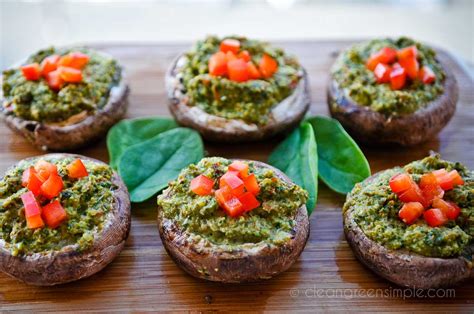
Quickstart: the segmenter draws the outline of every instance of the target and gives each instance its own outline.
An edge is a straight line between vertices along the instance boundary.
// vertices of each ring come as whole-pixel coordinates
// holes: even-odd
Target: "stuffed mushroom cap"
[[[13,254],[4,239],[0,239],[0,270],[5,273],[28,284],[40,286],[49,286],[66,283],[88,277],[98,272],[114,260],[123,249],[130,230],[131,219],[129,195],[126,187],[117,173],[113,172],[111,182],[114,187],[112,190],[113,202],[112,210],[106,213],[102,229],[94,232],[92,245],[84,250],[79,250],[77,243],[64,246],[59,250],[51,250],[40,252],[33,252],[17,255]],[[80,155],[68,154],[49,154],[42,156],[30,158],[23,161],[38,160],[46,157],[49,158],[60,159],[70,157],[105,165],[103,162]]]
[[[228,283],[252,282],[273,277],[288,269],[296,260],[304,248],[309,236],[309,221],[306,206],[302,205],[298,208],[294,217],[294,225],[289,239],[281,244],[270,243],[264,240],[256,243],[247,243],[235,244],[231,247],[221,243],[215,243],[182,229],[176,221],[165,217],[162,206],[158,208],[158,228],[163,245],[176,264],[189,274],[195,277],[207,280]],[[289,184],[293,185],[289,178],[280,171],[264,163],[252,161],[256,168],[271,169],[277,178]],[[172,197],[173,191],[169,188],[159,197],[164,198]]]
[[[358,103],[338,81],[332,75],[329,80],[327,90],[327,98],[328,106],[331,116],[340,121],[346,130],[359,142],[370,144],[394,144],[404,146],[412,146],[429,140],[437,135],[447,124],[454,114],[459,95],[457,82],[452,72],[444,61],[435,59],[439,68],[443,73],[443,78],[441,83],[442,93],[427,102],[415,111],[397,114],[392,114],[375,110],[369,106]]]
[[[381,176],[391,170],[387,170],[378,173],[368,178],[357,186],[348,196],[343,211],[343,217],[344,231],[346,238],[356,257],[365,265],[380,276],[396,284],[401,286],[419,289],[428,289],[452,286],[467,280],[474,278],[474,266],[472,261],[474,257],[474,248],[471,242],[461,254],[445,257],[435,257],[422,255],[414,252],[406,248],[396,249],[391,249],[367,236],[357,221],[361,217],[356,217],[354,200],[358,195],[361,187],[363,188],[371,184]],[[380,229],[379,234],[385,233]]]
[[[94,103],[94,110],[84,110],[78,113],[72,115],[60,121],[41,121],[16,115],[10,104],[11,100],[0,90],[0,97],[1,101],[0,110],[0,115],[8,126],[13,130],[24,137],[36,147],[45,151],[67,151],[83,147],[105,136],[110,127],[120,120],[125,114],[127,110],[129,89],[127,82],[125,70],[120,66],[117,66],[117,70],[118,82],[109,87],[109,91],[104,104],[100,106]],[[94,51],[94,54],[112,60],[112,56],[102,52]],[[25,61],[16,64],[13,68],[17,68],[27,62]],[[6,81],[3,76],[0,81]]]
[[[309,107],[311,101],[307,74],[304,68],[300,67],[297,74],[299,79],[288,96],[280,101],[272,105],[267,121],[263,124],[236,118],[228,118],[218,115],[206,112],[199,105],[195,105],[187,93],[183,80],[182,70],[189,61],[186,54],[181,54],[174,60],[166,73],[165,78],[166,88],[169,101],[169,107],[170,111],[179,124],[198,130],[206,140],[221,142],[241,142],[262,140],[292,129],[302,120]]]

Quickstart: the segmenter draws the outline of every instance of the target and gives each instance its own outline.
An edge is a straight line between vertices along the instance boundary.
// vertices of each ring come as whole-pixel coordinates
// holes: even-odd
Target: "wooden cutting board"
[[[345,197],[330,190],[321,182],[317,207],[311,218],[311,234],[305,249],[298,261],[286,272],[273,279],[252,284],[228,285],[214,283],[192,278],[178,268],[164,250],[155,224],[156,212],[155,199],[132,206],[132,228],[125,248],[119,257],[101,272],[87,279],[56,287],[38,287],[28,286],[0,273],[0,310],[62,311],[67,310],[111,311],[222,310],[333,311],[337,310],[378,311],[474,311],[474,282],[468,282],[452,290],[438,291],[438,297],[410,297],[414,291],[397,291],[397,287],[375,275],[356,260],[343,235],[341,210]],[[429,142],[414,148],[374,148],[362,147],[369,160],[373,172],[399,165],[424,157],[432,150],[440,152],[444,158],[462,162],[474,170],[474,86],[472,77],[454,56],[441,50],[438,55],[454,72],[460,87],[458,109],[453,119],[440,135]],[[147,44],[139,45],[117,44],[113,45],[91,45],[114,55],[126,68],[131,89],[129,117],[158,115],[169,116],[163,78],[168,65],[176,55],[190,45],[161,45]],[[309,42],[281,42],[281,46],[297,56],[309,73],[313,102],[310,113],[328,115],[325,90],[329,69],[339,51],[353,42],[345,41],[313,41]],[[0,173],[4,172],[10,165],[26,157],[42,154],[0,122]],[[206,144],[207,155],[233,158],[244,158],[265,161],[280,138],[262,143],[240,145]],[[108,156],[104,140],[76,153],[108,161]]]

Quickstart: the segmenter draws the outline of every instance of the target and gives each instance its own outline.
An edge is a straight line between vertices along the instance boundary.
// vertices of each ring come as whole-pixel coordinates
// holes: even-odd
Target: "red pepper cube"
[[[227,74],[227,59],[226,54],[220,51],[211,56],[208,63],[209,73],[214,76],[223,76]]]
[[[60,72],[57,70],[50,72],[46,75],[46,80],[50,88],[55,91],[59,91],[64,83],[64,81],[61,77]]]
[[[393,63],[396,59],[397,55],[397,51],[393,48],[387,47],[383,47],[379,52],[379,58],[380,62],[387,64],[389,64]]]
[[[249,75],[250,79],[259,79],[263,76],[262,75],[259,70],[253,63],[254,62],[249,61],[248,63],[247,61],[247,68]]]
[[[277,72],[278,68],[278,64],[276,60],[270,56],[264,53],[259,63],[259,70],[263,77],[266,78],[270,78],[274,75],[273,74]]]
[[[419,64],[416,58],[414,57],[410,57],[412,58],[407,58],[399,60],[400,65],[404,68],[408,77],[413,80],[417,79],[419,74]]]
[[[228,168],[229,171],[234,171],[238,173],[240,178],[244,179],[248,176],[248,172],[249,168],[248,164],[242,161],[235,161],[231,163]]]
[[[403,67],[397,68],[393,67],[391,71],[390,76],[391,89],[393,90],[397,90],[401,89],[405,86],[406,78],[406,72],[404,68]]]
[[[399,194],[407,190],[412,187],[413,181],[409,174],[403,173],[402,173],[394,175],[391,179],[390,178],[389,185],[391,189],[394,193]]]
[[[251,173],[248,177],[244,179],[244,185],[247,191],[255,195],[258,195],[260,191],[260,187],[256,178],[255,174]]]
[[[41,217],[41,209],[38,203],[35,198],[34,194],[30,191],[20,195],[24,206],[25,211],[25,215],[27,223],[27,227],[31,229],[40,228],[44,226],[44,223]]]
[[[28,64],[21,67],[22,73],[26,80],[38,80],[41,76],[41,72],[40,65],[37,63],[30,63],[32,64]]]
[[[374,74],[376,78],[377,83],[389,83],[390,81],[390,74],[391,70],[390,66],[382,63],[379,63],[374,70]]]
[[[51,175],[58,175],[57,168],[57,166],[42,159],[37,161],[34,167],[37,173],[43,181],[46,181],[49,177]]]
[[[436,79],[436,76],[432,69],[428,66],[422,66],[418,74],[418,79],[421,81],[425,84],[429,84],[433,83]]]
[[[59,55],[51,55],[45,58],[44,58],[40,65],[41,69],[41,73],[45,78],[47,75],[47,74],[56,70],[58,66],[58,64],[60,57]]]
[[[228,76],[230,80],[237,82],[244,82],[249,80],[250,78],[247,65],[247,64],[248,63],[241,59],[238,59],[234,60],[228,61],[227,66]]]
[[[223,204],[223,208],[229,216],[233,217],[237,217],[241,215],[244,211],[243,205],[242,204],[236,196],[233,196]]]
[[[233,39],[229,38],[223,40],[220,45],[220,51],[224,52],[225,53],[229,51],[234,52],[232,53],[236,54],[239,52],[240,48],[240,41],[236,39]]]
[[[228,186],[224,186],[219,189],[215,191],[215,196],[218,203],[220,207],[223,207],[226,201],[227,201],[233,197],[233,196],[229,187]]]
[[[190,190],[194,192],[195,194],[203,196],[212,194],[213,187],[214,185],[214,181],[206,176],[202,174],[198,176],[191,180],[190,186]]]
[[[417,58],[418,54],[417,46],[413,45],[398,50],[397,52],[397,56],[398,60],[401,60],[409,58]]]
[[[55,228],[59,226],[67,217],[67,214],[64,208],[63,208],[58,200],[57,200],[45,205],[42,209],[42,216],[47,225],[51,228]]]
[[[68,54],[61,57],[58,62],[58,66],[70,67],[75,69],[80,70],[89,62],[89,56],[81,52],[72,52]]]
[[[58,69],[60,76],[60,77],[64,82],[77,83],[81,82],[83,78],[82,75],[82,71],[78,69],[72,68],[73,67],[60,66]]]
[[[71,178],[76,179],[88,176],[88,173],[86,168],[81,159],[77,159],[73,161],[66,167],[66,168],[68,172],[68,176]]]
[[[453,170],[448,173],[448,176],[451,180],[453,184],[453,186],[462,185],[464,185],[464,181],[460,175],[457,170]]]
[[[439,186],[436,176],[432,173],[423,174],[420,180],[419,186],[426,201],[425,204],[427,208],[432,202],[435,197],[443,198],[444,194],[444,190]]]
[[[405,203],[412,202],[418,202],[422,204],[426,204],[426,201],[423,195],[421,190],[417,184],[413,182],[412,186],[407,190],[399,195],[399,199],[403,202]]]
[[[445,168],[441,168],[443,169],[440,169],[433,171],[433,173],[436,177],[439,185],[445,191],[453,189],[454,185],[452,179],[449,175]]]
[[[244,60],[246,62],[247,62],[251,61],[251,57],[250,53],[246,50],[242,50],[244,51],[239,52],[237,56],[239,57],[237,58]]]
[[[437,208],[433,208],[424,212],[424,218],[428,225],[432,227],[436,227],[440,226],[444,224],[448,221],[447,217],[441,209]]]
[[[433,206],[434,208],[438,208],[443,211],[447,218],[450,219],[455,220],[459,215],[461,211],[461,210],[455,203],[446,201],[440,198],[435,198],[433,201]]]
[[[44,180],[41,179],[36,172],[35,168],[31,166],[28,169],[24,170],[22,177],[22,186],[26,187],[29,190],[36,196],[40,195],[41,187],[42,183],[43,184]]]
[[[59,175],[55,174],[53,174],[49,176],[49,178],[42,184],[41,189],[41,194],[47,198],[47,199],[51,199],[59,195],[63,188],[63,183],[62,179]]]
[[[251,192],[245,192],[245,193],[238,197],[238,198],[241,203],[243,207],[243,211],[245,212],[250,211],[260,206],[260,203],[256,198]]]
[[[403,205],[399,212],[399,216],[401,220],[405,222],[407,224],[411,224],[417,220],[423,213],[424,211],[424,207],[421,203],[417,202],[408,202]]]
[[[231,192],[234,196],[238,196],[244,193],[244,183],[236,174],[231,172],[226,172],[220,179],[220,187],[228,186]]]

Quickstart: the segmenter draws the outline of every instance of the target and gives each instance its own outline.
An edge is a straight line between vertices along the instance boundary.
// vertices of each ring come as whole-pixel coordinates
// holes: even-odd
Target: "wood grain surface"
[[[132,229],[125,248],[118,258],[101,272],[87,279],[61,286],[44,288],[28,286],[0,273],[0,310],[39,311],[148,311],[188,311],[227,310],[256,311],[264,310],[288,312],[301,311],[427,311],[474,312],[474,282],[467,282],[453,290],[437,291],[439,298],[428,295],[413,297],[413,291],[403,291],[375,275],[356,260],[343,236],[341,210],[345,198],[321,184],[317,207],[311,218],[311,234],[305,249],[298,261],[286,272],[273,279],[252,284],[226,285],[194,279],[177,267],[164,250],[159,237],[155,221],[156,213],[155,199],[132,206]],[[369,160],[373,172],[399,165],[424,157],[432,150],[441,152],[443,158],[462,162],[472,169],[474,165],[474,86],[472,77],[451,54],[442,51],[438,54],[454,72],[460,86],[460,98],[455,116],[439,136],[416,148],[381,147],[362,147]],[[129,117],[158,115],[169,116],[163,79],[166,68],[176,54],[186,49],[189,45],[137,45],[91,45],[110,53],[120,60],[126,68],[131,89]],[[352,43],[348,41],[326,42],[282,42],[278,44],[297,56],[308,71],[312,94],[311,114],[328,114],[325,90],[329,69],[338,52]],[[12,164],[23,158],[43,154],[31,146],[21,137],[11,131],[2,123],[0,127],[0,174]],[[228,145],[206,144],[207,155],[252,159],[264,161],[280,139],[265,142],[241,145]],[[107,161],[109,157],[103,140],[75,153]]]

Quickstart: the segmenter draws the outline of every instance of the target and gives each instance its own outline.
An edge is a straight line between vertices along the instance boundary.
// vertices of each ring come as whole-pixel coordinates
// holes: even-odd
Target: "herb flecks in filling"
[[[395,168],[376,176],[374,180],[368,183],[359,183],[349,195],[343,211],[349,210],[353,211],[353,217],[366,236],[391,250],[403,249],[426,256],[435,257],[449,257],[462,255],[466,250],[474,244],[474,173],[468,170],[461,164],[442,160],[437,156],[430,156],[422,160],[413,162],[403,168]],[[465,183],[445,193],[445,199],[458,205],[461,209],[461,213],[455,221],[450,221],[441,227],[430,227],[423,218],[410,225],[405,224],[398,216],[399,211],[403,204],[391,190],[389,186],[389,181],[392,176],[404,171],[412,175],[413,179],[418,183],[422,175],[441,168],[451,171],[455,169],[460,173]]]
[[[94,244],[94,236],[102,230],[108,214],[113,210],[114,203],[113,190],[117,188],[111,181],[112,177],[112,171],[110,167],[87,160],[83,160],[89,175],[80,179],[72,179],[68,178],[66,167],[75,158],[64,158],[58,159],[42,158],[57,165],[58,171],[64,181],[64,188],[60,195],[52,200],[58,200],[67,212],[68,220],[54,229],[49,228],[33,229],[27,228],[22,202],[20,196],[28,190],[21,185],[21,178],[23,171],[34,164],[36,160],[21,162],[18,167],[8,171],[0,183],[0,237],[5,243],[6,248],[10,250],[14,256],[35,253],[45,253],[51,251],[60,251],[65,247],[71,245],[76,249],[80,251],[86,250]]]
[[[295,224],[295,217],[298,210],[307,200],[307,193],[298,186],[284,182],[276,176],[272,170],[257,168],[251,162],[249,172],[255,173],[261,189],[257,198],[261,202],[261,206],[236,218],[228,216],[219,206],[214,195],[200,196],[191,191],[189,186],[192,179],[202,174],[211,179],[215,180],[215,189],[219,188],[217,179],[226,173],[231,161],[221,158],[203,158],[197,165],[191,165],[182,171],[177,180],[171,182],[168,189],[158,197],[158,205],[162,208],[164,217],[175,221],[180,228],[198,239],[203,239],[218,245],[238,245],[248,243],[257,243],[263,241],[276,245],[284,243],[293,236]]]
[[[73,51],[81,51],[90,57],[89,61],[82,71],[83,79],[81,83],[67,83],[57,92],[51,89],[44,77],[36,81],[25,79],[20,68],[9,69],[3,72],[3,92],[5,100],[3,105],[16,116],[24,119],[37,121],[45,123],[62,122],[74,115],[84,112],[91,114],[96,110],[102,108],[108,101],[110,90],[113,86],[117,85],[121,78],[121,72],[118,64],[114,59],[106,57],[86,48],[62,49],[49,48],[38,52],[30,57],[25,63],[40,63],[45,58],[54,54],[65,55]]]
[[[378,39],[356,45],[340,54],[332,70],[332,76],[339,86],[344,90],[347,95],[359,105],[368,107],[387,116],[410,114],[422,108],[426,107],[428,103],[434,100],[443,93],[443,82],[445,78],[445,74],[440,64],[436,59],[436,54],[434,50],[426,46],[404,37],[395,40],[389,39]],[[389,84],[378,84],[374,75],[366,66],[367,59],[373,54],[385,47],[399,49],[407,47],[412,45],[416,45],[418,52],[418,59],[420,63],[431,68],[436,76],[436,80],[431,84],[425,84],[418,80],[414,80],[409,83],[401,90],[392,90]]]
[[[250,80],[245,82],[235,82],[223,77],[210,76],[208,66],[209,58],[219,50],[221,39],[214,37],[209,37],[204,40],[198,42],[192,50],[185,55],[187,61],[181,70],[182,80],[186,94],[189,98],[189,105],[195,105],[210,114],[229,119],[240,119],[246,122],[262,125],[268,123],[271,108],[280,102],[292,93],[301,76],[301,68],[295,59],[287,55],[280,49],[273,47],[266,43],[239,37],[231,37],[240,40],[241,49],[249,51],[253,63],[258,64],[264,53],[270,56],[278,62],[278,70],[271,78]]]

